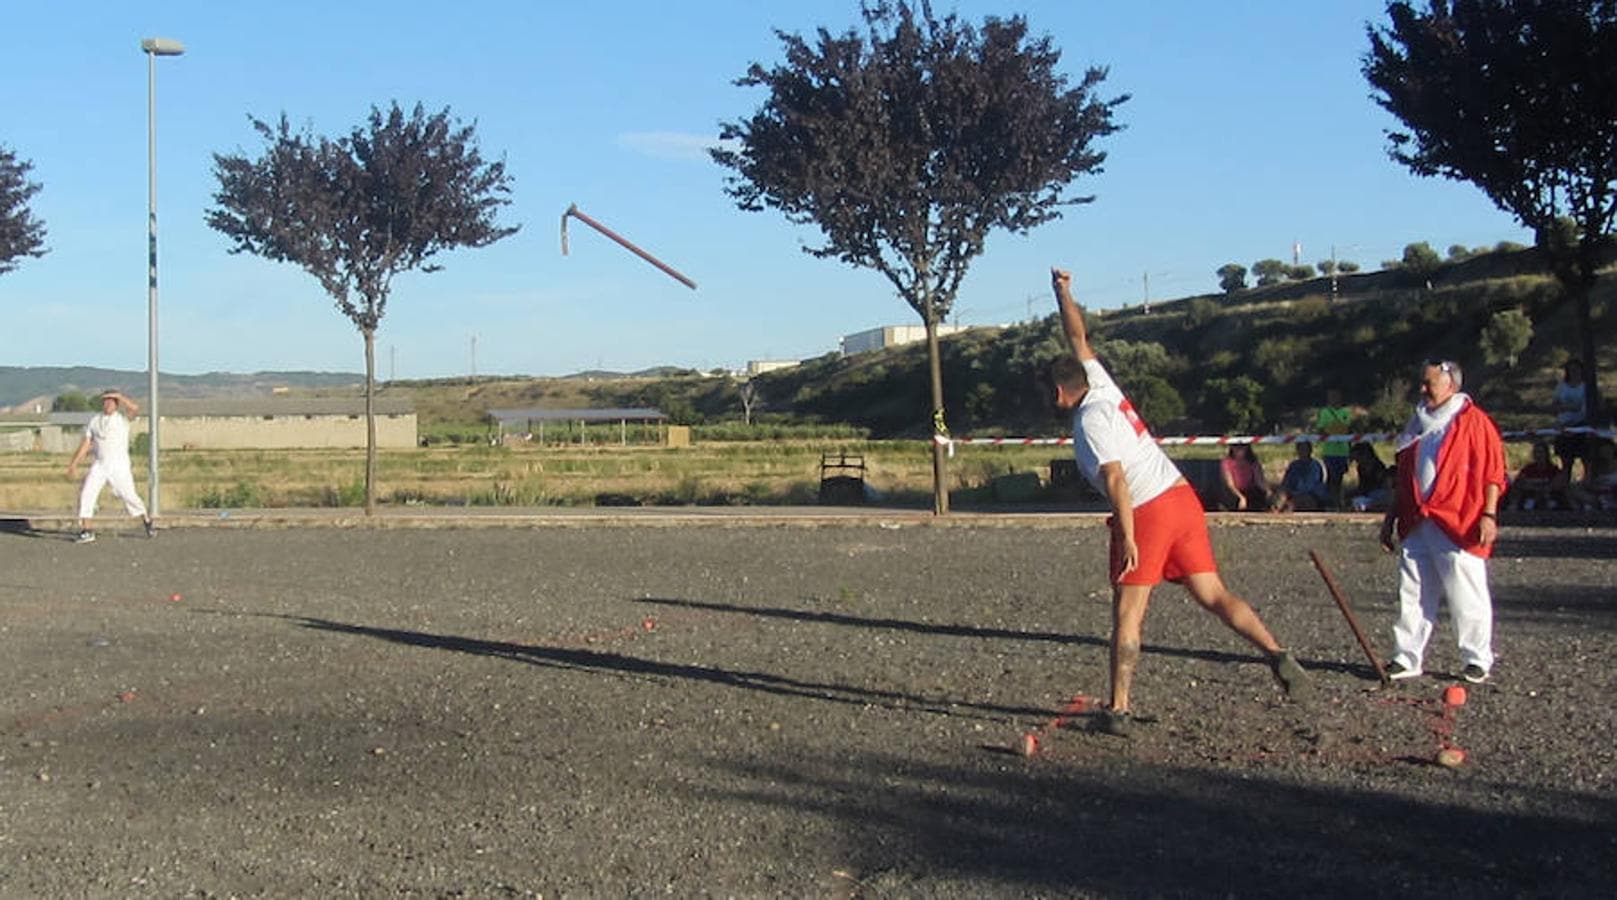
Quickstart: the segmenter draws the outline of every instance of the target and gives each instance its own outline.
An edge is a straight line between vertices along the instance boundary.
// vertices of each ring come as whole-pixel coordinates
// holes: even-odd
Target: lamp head
[[[182,55],[185,51],[183,43],[175,39],[165,38],[146,38],[141,41],[141,49],[145,52],[157,56],[175,56]]]

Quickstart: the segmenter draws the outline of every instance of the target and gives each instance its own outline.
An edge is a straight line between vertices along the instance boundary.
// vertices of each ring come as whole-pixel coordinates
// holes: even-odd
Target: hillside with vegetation
[[[1534,250],[1509,248],[1460,256],[1422,268],[1398,265],[1376,272],[1301,279],[1091,315],[1097,348],[1158,434],[1286,431],[1305,428],[1328,388],[1339,388],[1347,402],[1366,410],[1359,425],[1366,430],[1397,427],[1408,416],[1416,363],[1432,355],[1458,359],[1468,372],[1466,386],[1507,428],[1543,426],[1558,369],[1578,344],[1573,317],[1556,282]],[[744,428],[743,379],[688,371],[651,376],[457,380],[396,383],[386,389],[413,397],[425,431],[459,435],[484,432],[483,416],[489,408],[526,406],[550,408],[653,406],[713,437],[779,434],[781,427],[852,426],[876,438],[923,438],[931,432],[924,347],[916,344],[845,357],[833,353],[753,378],[752,429]],[[1064,348],[1053,316],[1002,328],[978,328],[941,341],[948,424],[954,434],[1059,435],[1065,427],[1046,406],[1038,374]],[[1612,314],[1617,275],[1608,269],[1594,292],[1601,373],[1617,365]]]

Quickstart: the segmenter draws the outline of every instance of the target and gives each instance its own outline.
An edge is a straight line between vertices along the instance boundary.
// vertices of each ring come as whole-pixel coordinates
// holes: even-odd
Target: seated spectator
[[[1329,497],[1326,471],[1320,460],[1314,458],[1312,442],[1300,441],[1295,444],[1296,458],[1288,465],[1279,490],[1275,498],[1275,509],[1280,512],[1303,511],[1317,511],[1325,508]]]
[[[1394,491],[1393,468],[1382,462],[1372,445],[1366,442],[1356,442],[1351,445],[1349,456],[1356,471],[1357,487],[1349,502],[1352,509],[1361,512],[1373,511],[1384,512],[1391,508]]]
[[[1219,509],[1236,511],[1255,510],[1268,510],[1270,501],[1270,491],[1263,469],[1250,444],[1236,444],[1230,446],[1226,458],[1220,461],[1221,483],[1218,501]]]
[[[1530,462],[1523,466],[1511,483],[1501,503],[1502,508],[1524,510],[1562,508],[1571,508],[1571,502],[1568,496],[1568,483],[1564,472],[1551,458],[1550,444],[1538,440],[1532,446]]]
[[[1578,509],[1591,510],[1617,508],[1617,445],[1608,439],[1601,439],[1593,444],[1593,448],[1586,461],[1587,476],[1570,485],[1571,496]]]

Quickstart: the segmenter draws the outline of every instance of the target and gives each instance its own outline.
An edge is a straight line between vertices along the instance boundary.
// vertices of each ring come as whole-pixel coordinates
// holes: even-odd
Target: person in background
[[[1321,462],[1313,457],[1313,444],[1307,441],[1298,441],[1295,445],[1295,459],[1288,465],[1275,498],[1274,509],[1280,512],[1305,511],[1318,511],[1324,508],[1327,501],[1326,472]]]
[[[1573,357],[1563,365],[1563,372],[1553,391],[1552,400],[1555,411],[1555,428],[1570,429],[1587,426],[1589,419],[1587,405],[1587,388],[1583,362]],[[1587,480],[1590,470],[1589,435],[1585,433],[1567,433],[1563,431],[1555,437],[1554,453],[1563,460],[1566,475],[1569,480],[1573,478],[1573,463],[1583,461],[1583,478]]]
[[[115,497],[123,502],[128,515],[141,518],[147,538],[153,536],[153,524],[135,487],[129,454],[129,422],[124,413],[125,408],[131,416],[138,414],[139,408],[135,402],[117,390],[108,390],[101,393],[102,412],[92,418],[86,426],[83,438],[67,468],[69,479],[77,478],[77,466],[89,455],[94,457],[81,486],[78,508],[78,533],[75,543],[89,543],[96,539],[90,526],[102,488],[110,485]]]
[[[1232,444],[1228,450],[1226,458],[1220,461],[1221,487],[1218,504],[1221,509],[1232,511],[1265,510],[1269,508],[1270,491],[1263,469],[1250,444]]]
[[[1586,474],[1584,478],[1571,484],[1570,491],[1572,500],[1576,507],[1585,510],[1601,510],[1617,508],[1617,445],[1608,439],[1598,439],[1591,444],[1592,448],[1586,461]]]
[[[1349,502],[1352,509],[1359,512],[1385,512],[1391,505],[1394,486],[1394,469],[1383,463],[1372,444],[1360,441],[1350,445],[1350,458],[1356,471],[1357,484],[1356,492]]]
[[[1572,503],[1568,495],[1568,485],[1564,471],[1551,459],[1551,447],[1546,441],[1535,441],[1531,449],[1531,460],[1520,469],[1508,488],[1502,504],[1504,508],[1525,510],[1563,508],[1570,508]]]
[[[1350,454],[1349,443],[1345,440],[1324,440],[1320,449],[1320,457],[1325,467],[1328,502],[1332,508],[1341,508],[1343,495],[1343,481],[1350,464]],[[1326,403],[1316,413],[1315,428],[1318,433],[1325,436],[1345,435],[1350,433],[1353,416],[1353,410],[1343,404],[1341,391],[1331,387],[1326,393]]]

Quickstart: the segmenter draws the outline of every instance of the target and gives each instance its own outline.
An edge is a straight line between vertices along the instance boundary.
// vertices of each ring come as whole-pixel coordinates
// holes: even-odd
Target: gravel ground
[[[1130,740],[1089,733],[1084,701],[1106,691],[1104,530],[1078,517],[1043,526],[830,525],[408,529],[173,529],[150,541],[124,533],[74,547],[59,533],[0,533],[0,896],[18,896],[1077,896],[1609,896],[1617,876],[1617,720],[1610,706],[1617,632],[1617,528],[1508,528],[1493,567],[1499,660],[1494,680],[1445,713],[1441,697],[1459,663],[1446,619],[1433,641],[1426,678],[1382,691],[1307,556],[1316,547],[1330,563],[1378,647],[1390,631],[1395,569],[1365,522],[1215,526],[1225,576],[1314,673],[1316,700],[1285,703],[1257,656],[1170,585],[1156,594],[1134,698],[1145,723]],[[1432,762],[1446,741],[1470,754],[1456,770]],[[1030,730],[1043,750],[1026,760],[1012,750]]]

